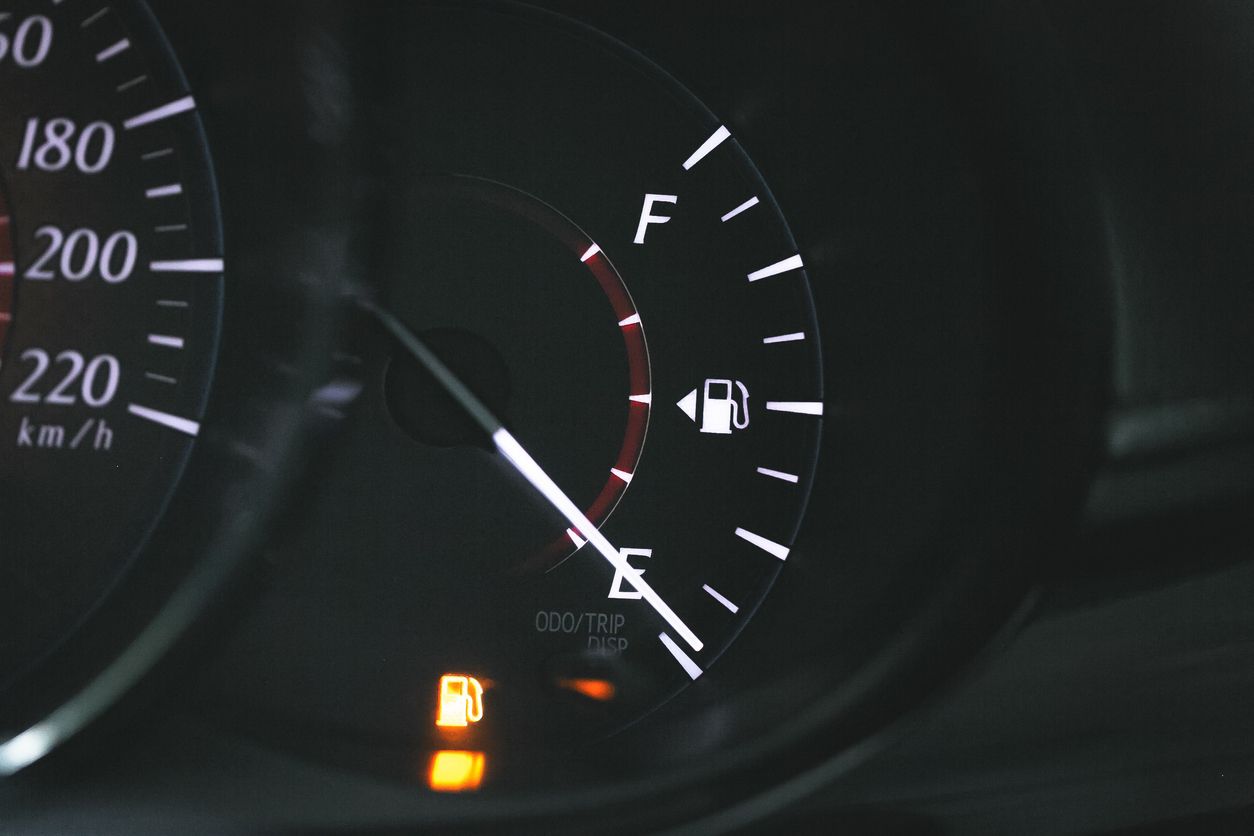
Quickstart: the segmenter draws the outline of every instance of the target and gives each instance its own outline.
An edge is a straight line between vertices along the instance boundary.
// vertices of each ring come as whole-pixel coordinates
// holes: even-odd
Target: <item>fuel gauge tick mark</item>
[[[748,210],[758,205],[760,201],[758,197],[754,196],[744,203],[722,216],[721,221],[725,223],[738,216]]]
[[[684,170],[689,171],[717,148],[731,136],[729,129],[725,126],[720,126],[687,160],[683,165]]]
[[[772,555],[780,560],[786,560],[790,553],[790,549],[780,544],[742,528],[737,528],[735,532],[738,537]]]
[[[768,345],[772,345],[791,342],[803,341],[807,338],[804,332],[797,332],[795,333],[786,334],[764,338],[763,344]]]
[[[690,677],[693,681],[699,678],[703,672],[701,668],[686,654],[670,636],[665,633],[660,633],[659,638],[662,643]]]
[[[703,585],[703,590],[711,597],[723,606],[733,614],[738,614],[739,607],[717,591],[708,585]]]
[[[757,473],[771,478],[795,484],[799,483],[799,478],[797,475],[767,468],[759,467]]]
[[[785,259],[749,274],[747,279],[751,282],[755,282],[789,272],[801,269],[804,267],[802,256],[798,254]]]

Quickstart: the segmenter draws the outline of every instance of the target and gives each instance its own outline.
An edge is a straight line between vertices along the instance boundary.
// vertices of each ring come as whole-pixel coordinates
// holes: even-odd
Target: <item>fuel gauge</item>
[[[237,655],[232,682],[262,681],[249,706],[308,726],[332,727],[433,751],[560,750],[602,738],[639,718],[703,675],[749,620],[787,563],[812,483],[823,415],[819,339],[802,253],[768,187],[732,129],[647,59],[597,32],[529,9],[462,6],[399,7],[393,40],[380,51],[377,88],[388,90],[387,119],[370,128],[387,152],[372,154],[377,212],[363,236],[369,256],[345,366],[360,391],[337,440],[320,453],[320,489],[278,559],[291,566],[283,605],[259,613],[247,633],[266,639]],[[320,612],[312,625],[297,615]]]

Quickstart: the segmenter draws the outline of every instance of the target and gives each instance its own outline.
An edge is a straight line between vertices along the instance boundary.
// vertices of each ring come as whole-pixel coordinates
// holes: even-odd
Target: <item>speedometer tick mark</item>
[[[164,148],[141,155],[141,159],[145,161],[151,161],[172,155],[174,152],[174,148]]]
[[[150,199],[156,199],[180,195],[184,192],[181,184],[170,184],[163,186],[155,187],[145,190],[146,197]]]
[[[131,130],[148,125],[174,116],[194,110],[196,106],[194,98],[188,95],[132,117],[123,123],[124,129]]]
[[[132,403],[128,408],[128,412],[135,416],[183,433],[192,436],[199,435],[200,423]]]
[[[111,10],[106,6],[88,17],[80,24],[81,28],[87,28],[100,20]]]
[[[146,75],[141,75],[121,84],[115,88],[118,93],[122,93],[134,88],[147,81],[149,77]]]
[[[155,273],[222,273],[224,269],[224,259],[195,259],[164,261],[154,261],[150,263],[150,270]]]
[[[581,257],[581,262],[586,263],[602,251],[598,244],[593,243],[585,252]]]
[[[167,376],[149,372],[145,373],[145,378],[157,382],[170,385],[177,385],[177,379]]]
[[[124,38],[104,49],[96,55],[96,63],[103,63],[127,50],[131,47],[130,39]]]
[[[154,334],[150,334],[147,339],[149,344],[164,347],[181,350],[185,348],[185,340],[179,337]]]
[[[641,319],[640,314],[636,313],[622,320],[618,323],[620,327],[627,327],[633,325],[641,325]]]

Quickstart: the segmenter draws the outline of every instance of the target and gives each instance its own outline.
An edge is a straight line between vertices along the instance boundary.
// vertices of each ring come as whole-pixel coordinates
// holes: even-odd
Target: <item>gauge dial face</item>
[[[418,748],[489,748],[516,753],[590,743],[636,720],[703,675],[748,621],[785,564],[807,501],[823,415],[819,339],[802,256],[770,191],[732,131],[648,60],[597,32],[526,10],[412,7],[403,11],[378,78],[361,84],[391,91],[372,130],[387,148],[371,159],[382,193],[365,238],[372,298],[421,342],[498,418],[531,464],[507,457],[397,336],[363,314],[344,362],[345,379],[319,393],[324,410],[346,416],[342,435],[319,456],[317,496],[276,559],[294,568],[278,606],[258,615],[224,679],[239,684],[250,709],[299,725],[349,729]],[[556,491],[598,528],[600,544],[555,505]],[[324,614],[302,631],[298,611]]]
[[[0,2],[0,335],[4,335],[0,394],[0,526],[5,542],[0,587],[0,691],[45,659],[117,585],[163,512],[200,429],[217,349],[221,309],[223,249],[212,174],[195,101],[147,9],[136,2]]]

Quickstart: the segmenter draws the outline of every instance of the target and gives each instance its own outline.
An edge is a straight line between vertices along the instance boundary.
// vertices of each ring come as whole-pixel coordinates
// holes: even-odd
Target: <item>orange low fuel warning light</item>
[[[431,789],[438,792],[457,792],[476,791],[480,786],[484,774],[486,757],[483,752],[452,750],[442,750],[434,753],[431,759],[428,776],[428,784]]]
[[[480,682],[473,677],[462,674],[446,674],[441,677],[439,685],[439,701],[436,725],[442,727],[465,727],[482,719],[484,710],[483,701],[483,688]]]

